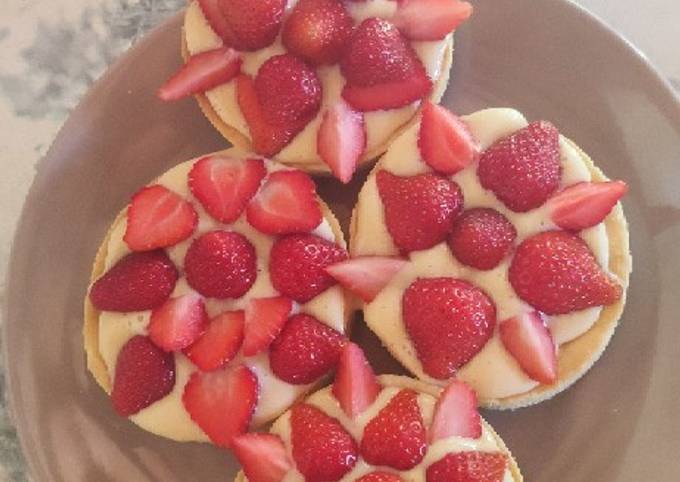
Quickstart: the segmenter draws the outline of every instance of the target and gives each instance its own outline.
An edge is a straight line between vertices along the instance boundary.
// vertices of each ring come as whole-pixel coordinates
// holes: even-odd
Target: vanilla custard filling
[[[340,99],[345,80],[338,64],[316,68],[323,91],[321,106],[317,115],[277,156],[277,160],[288,164],[321,162],[317,152],[317,135],[324,112]],[[408,122],[417,112],[420,102],[415,102],[402,108],[368,112],[364,114],[367,139],[366,153],[386,143],[397,129]],[[192,55],[221,47],[224,43],[211,28],[197,2],[193,1],[187,8],[184,26],[184,32],[188,52]],[[223,122],[234,128],[240,133],[249,138],[249,128],[238,104],[236,88],[236,81],[232,80],[204,93],[212,107]],[[439,41],[412,41],[411,44],[433,82],[439,80],[449,37]],[[367,0],[360,2],[346,2],[347,10],[357,25],[366,18],[375,17],[390,19],[396,11],[397,2],[393,0]],[[273,56],[287,53],[279,36],[272,45],[254,52],[243,52],[242,72],[254,78],[262,64]],[[285,19],[298,0],[289,0],[286,9]]]
[[[188,186],[188,175],[197,158],[183,163],[166,172],[152,184],[160,184],[191,202],[199,217],[198,227],[190,238],[165,250],[179,271],[180,276],[171,297],[179,296],[193,291],[184,278],[183,267],[184,256],[192,241],[203,234],[218,229],[234,231],[244,235],[255,248],[257,260],[257,274],[256,281],[245,295],[237,299],[220,300],[213,298],[204,298],[207,313],[211,318],[223,312],[244,309],[249,299],[277,296],[278,292],[272,286],[268,273],[269,256],[275,237],[261,233],[249,225],[245,218],[245,213],[233,224],[227,226],[212,218],[192,194]],[[146,430],[160,435],[183,441],[209,441],[208,437],[191,419],[182,402],[183,389],[189,378],[197,369],[190,360],[180,352],[175,352],[176,380],[174,389],[167,395],[129,418]],[[298,398],[309,390],[312,385],[291,385],[277,378],[269,367],[267,352],[243,359],[241,352],[229,365],[242,362],[257,375],[259,386],[259,398],[252,425],[257,426],[270,421],[284,411]],[[151,311],[124,313],[101,311],[99,317],[99,350],[107,367],[110,379],[114,381],[116,361],[118,354],[127,341],[135,335],[146,335]],[[341,333],[345,331],[344,296],[342,289],[337,284],[303,305],[294,304],[293,313],[300,312],[309,314]],[[127,218],[123,216],[111,231],[108,243],[104,271],[108,271],[117,261],[130,252],[123,239]],[[324,219],[312,233],[333,242],[338,242],[328,221]],[[265,160],[266,171],[271,172],[288,168]],[[227,154],[241,159],[253,156],[232,148]]]
[[[495,303],[497,312],[497,326],[501,321],[524,312],[534,310],[516,295],[508,279],[509,257],[493,270],[483,271],[463,265],[453,256],[445,241],[427,250],[411,252],[409,262],[376,298],[364,308],[365,319],[373,331],[401,355],[401,361],[408,369],[422,379],[439,384],[444,383],[427,375],[424,371],[402,320],[402,297],[405,290],[419,277],[453,277],[466,280],[484,290]],[[398,255],[399,251],[387,230],[383,206],[375,179],[375,171],[383,169],[400,176],[410,176],[433,171],[422,159],[417,144],[420,123],[410,128],[395,141],[367,180],[359,195],[351,249],[352,255]],[[524,373],[517,361],[504,349],[497,328],[491,339],[473,359],[457,371],[456,377],[470,384],[481,399],[502,398],[527,392],[539,384]],[[510,210],[490,192],[481,186],[476,173],[477,162],[450,177],[462,188],[464,196],[464,209],[479,207],[493,208],[505,215],[517,229],[517,244],[530,235],[555,228],[544,206],[525,213],[517,213]],[[495,108],[479,111],[463,118],[484,150],[496,141],[526,126],[527,122],[522,114],[512,109]],[[564,315],[548,316],[546,321],[557,345],[571,341],[589,330],[599,317],[602,307],[594,307]],[[560,141],[561,173],[560,188],[576,183],[591,180],[591,174],[578,152],[561,137]],[[593,252],[600,265],[608,271],[609,259],[609,242],[604,224],[600,222],[597,226],[582,231],[580,235]]]

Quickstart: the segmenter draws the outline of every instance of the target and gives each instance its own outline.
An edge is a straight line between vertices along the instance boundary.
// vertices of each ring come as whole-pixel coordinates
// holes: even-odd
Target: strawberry
[[[408,263],[405,259],[393,257],[366,256],[351,259],[328,266],[325,271],[335,278],[344,287],[358,296],[367,303],[372,301],[401,269]]]
[[[343,335],[323,324],[313,317],[305,314],[299,314],[290,317],[281,333],[271,345],[269,355],[271,368],[276,376],[287,383],[299,385],[312,383],[330,372],[336,366],[343,347],[347,341]]]
[[[429,434],[430,442],[434,443],[438,440],[454,436],[476,439],[482,436],[481,419],[477,409],[477,398],[475,392],[465,383],[454,379],[441,393],[436,404],[432,423]]]
[[[366,134],[363,114],[353,110],[344,101],[340,100],[325,113],[317,135],[317,150],[322,160],[328,165],[335,176],[345,184],[349,182],[357,168],[366,146]]]
[[[184,389],[182,400],[185,408],[194,422],[203,430],[213,443],[221,447],[229,448],[234,437],[244,433],[248,428],[258,400],[259,388],[257,377],[251,370],[244,366],[238,366],[208,373],[196,372],[192,374]]]
[[[151,185],[143,188],[133,195],[131,203],[127,211],[127,225],[124,240],[130,249],[134,251],[144,251],[172,246],[190,237],[198,224],[198,216],[191,204],[175,193],[160,185]]]
[[[372,472],[360,478],[357,482],[404,482],[402,478],[392,473],[384,472]]]
[[[194,292],[179,297],[170,299],[161,306],[152,311],[148,328],[150,339],[158,346],[166,351],[175,351],[184,349],[198,339],[206,330],[208,323],[208,318],[202,297]]]
[[[242,466],[248,482],[281,482],[292,467],[283,442],[279,436],[265,433],[249,433],[233,437],[232,450]]]
[[[247,207],[246,213],[248,222],[254,227],[265,234],[284,234],[310,231],[317,227],[322,221],[322,215],[315,189],[315,185],[311,178],[305,172],[295,170],[273,172],[269,175],[260,191]]]
[[[426,101],[423,108],[418,141],[418,146],[423,160],[433,169],[441,174],[452,175],[463,169],[477,159],[480,153],[480,145],[471,133],[467,125],[458,117],[443,107],[435,104],[430,101]]]
[[[119,415],[126,417],[134,414],[163,398],[171,392],[175,384],[175,363],[173,354],[165,352],[152,343],[148,337],[138,335],[133,337],[126,343],[118,354],[111,397],[114,408]]]
[[[188,284],[204,296],[222,299],[241,297],[248,291],[255,281],[257,274],[255,249],[248,239],[239,233],[219,230],[204,234],[193,241],[186,254],[184,261],[184,267]]]
[[[368,464],[387,466],[400,470],[409,470],[421,462],[427,450],[426,431],[417,399],[418,395],[414,390],[405,389],[397,393],[383,409],[366,425],[361,443],[361,454]]]
[[[379,170],[376,177],[379,194],[383,203],[387,228],[394,242],[404,254],[414,251],[428,249],[445,240],[451,228],[452,224],[463,208],[463,193],[455,182],[430,173],[407,177],[396,176],[385,170]]]
[[[288,318],[293,306],[291,300],[285,297],[273,297],[267,298],[251,299],[245,309],[245,327],[243,347],[244,356],[253,356],[269,347],[269,346],[279,334],[283,328]]]
[[[218,221],[227,224],[232,223],[238,219],[245,208],[249,200],[254,196],[267,172],[262,159],[250,159],[244,160],[221,155],[213,155],[202,158],[195,163],[188,176],[188,182],[192,193],[200,202],[209,214]]]
[[[570,186],[555,194],[548,200],[547,205],[553,222],[562,229],[573,231],[579,231],[596,225],[603,221],[620,199],[626,194],[628,187],[624,181],[611,181],[609,182],[583,182]]]
[[[204,334],[183,352],[202,371],[212,371],[223,367],[235,357],[242,344],[244,335],[244,311],[233,311],[222,313],[210,321]]]
[[[507,458],[503,453],[468,451],[453,453],[447,455],[427,468],[426,477],[426,482],[503,482],[507,465]]]
[[[482,270],[489,270],[495,268],[505,257],[510,251],[517,235],[515,227],[503,214],[491,208],[476,208],[465,211],[454,223],[453,228],[448,238],[449,247],[456,258],[463,264]]]
[[[353,21],[341,0],[300,0],[289,15],[283,28],[282,37],[283,45],[292,53],[315,65],[326,64],[333,64],[339,61],[353,28]]]
[[[529,238],[522,242],[516,250],[509,272],[509,281],[519,297],[541,312],[552,315],[569,313],[591,307],[611,304],[622,297],[622,288],[620,284],[602,270],[594,256],[584,241],[575,235],[562,231],[547,231]]]
[[[162,85],[157,91],[157,95],[161,100],[168,101],[177,100],[188,96],[205,92],[230,81],[239,74],[242,62],[240,54],[231,48],[222,47],[217,49],[200,53],[190,57],[186,64]]]
[[[269,266],[272,285],[280,293],[296,301],[303,303],[307,302],[335,284],[336,280],[326,272],[324,268],[348,258],[348,254],[346,250],[334,243],[320,237],[310,234],[293,234],[278,239],[271,249]]]
[[[342,97],[354,108],[359,111],[366,112],[371,111],[393,109],[405,106],[424,96],[423,92],[429,93],[431,86],[431,82],[428,77],[416,76],[400,81],[386,82],[378,85],[364,86],[349,85],[345,86],[342,93]]]
[[[445,379],[450,377],[480,351],[492,335],[496,321],[496,311],[494,303],[483,291],[467,282],[451,278],[421,278],[412,283],[405,292],[402,299],[403,316],[406,329],[413,343],[424,370],[429,375],[438,379]]]
[[[481,154],[477,173],[483,187],[491,191],[510,209],[517,212],[525,212],[543,205],[553,192],[557,189],[560,179],[560,164],[559,131],[548,121],[537,121],[507,137],[496,142]]]
[[[518,362],[522,368],[531,378],[544,384],[551,384],[557,381],[558,372],[556,348],[551,334],[539,312],[534,311],[519,315],[501,322],[499,330],[501,339],[505,347]]]
[[[400,0],[398,9],[392,20],[404,36],[412,40],[425,41],[431,41],[443,39],[471,16],[473,8],[470,3],[458,0]]]
[[[341,353],[332,392],[343,410],[351,418],[355,418],[373,403],[380,392],[381,388],[374,373],[361,348],[353,343],[348,343]]]
[[[122,258],[114,265],[92,285],[89,295],[91,301],[95,308],[105,311],[128,312],[141,311],[151,309],[161,305],[170,295],[173,291],[179,274],[175,266],[163,250],[154,250],[145,252],[131,253]]]

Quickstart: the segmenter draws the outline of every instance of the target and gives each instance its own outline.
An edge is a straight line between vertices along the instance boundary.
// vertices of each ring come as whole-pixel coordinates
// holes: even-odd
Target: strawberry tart
[[[387,482],[521,482],[523,478],[515,461],[501,439],[479,415],[475,393],[464,382],[452,381],[444,390],[406,377],[387,375],[376,377],[360,349],[355,344],[347,344],[342,352],[334,384],[313,394],[303,402],[297,404],[274,423],[270,433],[252,433],[234,437],[233,449],[244,470],[236,477],[236,482],[332,482],[336,481]]]
[[[306,173],[233,148],[179,164],[136,193],[125,211],[115,220],[97,254],[85,303],[84,338],[90,372],[110,396],[115,411],[151,433],[180,441],[210,441],[218,446],[229,447],[234,436],[277,417],[334,370],[344,345],[349,315],[343,289],[323,269],[348,257],[339,224],[316,194],[314,183]]]
[[[416,115],[424,99],[439,100],[447,86],[453,47],[453,32],[472,12],[471,4],[457,0],[206,0],[194,0],[188,5],[183,26],[183,53],[186,63],[158,92],[162,99],[171,101],[194,93],[204,113],[221,134],[234,145],[310,172],[331,172],[344,182],[348,182],[356,168],[383,153],[389,143]]]
[[[547,121],[528,122],[519,111],[504,108],[488,109],[460,118],[440,106],[427,103],[418,122],[402,134],[379,161],[360,192],[350,228],[351,259],[327,268],[330,273],[364,300],[364,319],[392,354],[411,372],[426,382],[443,385],[453,378],[466,382],[475,389],[483,406],[495,408],[515,408],[540,402],[567,388],[586,372],[604,351],[622,314],[631,266],[627,225],[619,200],[628,189],[623,181],[609,181],[584,152]]]

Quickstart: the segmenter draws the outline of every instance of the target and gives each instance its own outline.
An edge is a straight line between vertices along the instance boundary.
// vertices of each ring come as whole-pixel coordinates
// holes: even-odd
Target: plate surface
[[[626,179],[632,188],[624,204],[630,222],[635,265],[626,312],[610,347],[588,375],[567,392],[538,406],[509,413],[484,413],[515,453],[529,482],[675,480],[680,472],[680,418],[677,413],[680,390],[677,361],[680,354],[679,291],[680,279],[680,103],[667,84],[628,44],[580,9],[562,0],[477,0],[474,20],[459,30],[451,84],[443,103],[461,114],[489,106],[513,106],[532,119],[547,118],[583,147],[610,177]],[[81,334],[81,309],[92,259],[110,222],[136,189],[180,161],[224,147],[224,143],[204,119],[192,99],[166,106],[153,98],[156,87],[179,65],[179,16],[152,33],[109,70],[70,117],[39,168],[17,232],[10,269],[8,311],[5,335],[11,398],[23,447],[36,481],[230,481],[238,468],[229,455],[207,445],[174,443],[149,435],[114,414],[106,397],[85,370]],[[320,180],[320,190],[346,224],[361,178],[347,188],[329,180]],[[399,369],[360,324],[356,334],[384,373]]]

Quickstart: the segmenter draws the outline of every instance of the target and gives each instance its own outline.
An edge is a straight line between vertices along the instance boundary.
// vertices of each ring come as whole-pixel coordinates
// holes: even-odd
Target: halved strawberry
[[[355,109],[362,112],[393,109],[399,108],[405,106],[426,96],[431,91],[431,81],[427,76],[419,75],[415,75],[406,79],[381,83],[381,84],[365,86],[355,85],[348,85],[343,88],[342,96],[345,101]]]
[[[343,183],[348,183],[351,179],[358,166],[359,160],[363,155],[366,145],[366,135],[363,114],[353,110],[344,101],[340,100],[325,113],[317,135],[317,150],[322,160],[328,165],[335,176]]]
[[[443,107],[435,104],[430,101],[426,101],[423,108],[418,141],[418,145],[422,158],[431,168],[440,173],[450,175],[454,174],[463,169],[477,159],[480,153],[480,145],[471,133],[467,125],[458,117]]]
[[[505,347],[518,362],[521,367],[531,378],[544,384],[551,384],[557,381],[558,372],[556,348],[551,334],[539,312],[533,311],[519,315],[501,322],[499,330],[502,341]]]
[[[458,0],[400,0],[398,9],[392,20],[404,36],[412,40],[430,41],[443,39],[471,16],[473,8],[470,3]]]
[[[263,433],[249,433],[233,437],[232,450],[242,466],[248,482],[281,482],[292,467],[283,442],[278,435]]]
[[[401,269],[407,264],[406,259],[394,257],[366,256],[342,261],[326,267],[326,271],[347,289],[360,297],[367,303],[372,301]]]
[[[240,71],[242,60],[240,54],[231,48],[222,47],[217,49],[200,53],[192,56],[182,67],[159,88],[157,95],[161,100],[168,101],[177,100],[192,95],[205,92],[228,82],[237,76]]]
[[[341,353],[332,392],[343,410],[351,418],[355,418],[372,404],[380,392],[381,388],[374,373],[361,348],[353,343],[348,343]]]
[[[160,185],[151,185],[143,188],[133,195],[131,203],[127,211],[127,225],[124,240],[130,249],[134,251],[144,251],[172,246],[190,237],[198,224],[198,217],[190,202],[185,200],[177,194]]]
[[[234,437],[244,433],[248,428],[257,403],[259,388],[257,377],[251,370],[244,366],[239,366],[208,373],[198,372],[192,374],[184,389],[182,400],[183,404],[193,421],[203,430],[213,443],[221,447],[229,448]]]
[[[261,159],[250,159],[244,160],[222,155],[213,155],[202,158],[195,163],[188,177],[189,186],[193,194],[212,217],[223,223],[232,223],[238,219],[249,200],[256,194],[262,180],[266,174],[264,163]]]
[[[194,292],[179,297],[170,299],[161,306],[152,311],[148,328],[151,340],[158,346],[168,352],[182,350],[198,339],[205,331],[209,322],[202,297]]]
[[[577,231],[594,226],[603,221],[617,203],[628,191],[628,185],[623,181],[611,181],[607,182],[583,182],[568,187],[552,196],[547,202],[547,206],[554,223],[562,229],[573,231]]]
[[[212,29],[218,36],[224,40],[226,38],[230,35],[230,27],[225,16],[223,15],[220,4],[222,0],[198,0],[198,5]]]
[[[246,356],[253,356],[269,347],[269,346],[279,334],[283,328],[288,318],[293,306],[292,301],[288,298],[280,296],[281,297],[251,299],[245,309],[245,329],[243,347],[243,354]]]
[[[503,482],[507,465],[507,456],[499,452],[464,451],[447,455],[427,468],[426,475],[427,482]]]
[[[357,480],[357,482],[404,482],[402,478],[395,474],[386,472],[371,472]]]
[[[441,393],[436,405],[432,423],[429,434],[431,444],[438,440],[454,436],[476,439],[482,435],[481,420],[477,407],[477,398],[475,392],[465,383],[454,379]]]
[[[235,357],[243,342],[244,326],[244,311],[231,311],[222,313],[210,321],[204,334],[190,346],[184,350],[185,355],[202,371],[212,371],[223,367]]]

